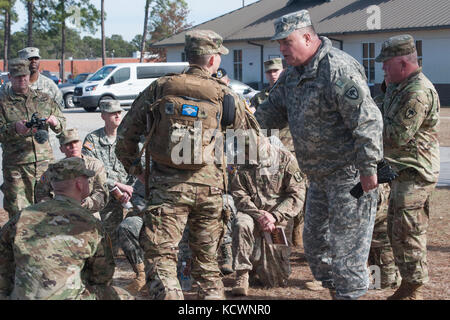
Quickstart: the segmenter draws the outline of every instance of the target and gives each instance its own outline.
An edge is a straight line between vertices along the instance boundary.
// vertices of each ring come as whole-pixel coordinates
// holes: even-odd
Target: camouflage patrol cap
[[[289,36],[295,30],[310,26],[312,25],[311,19],[308,10],[301,10],[296,12],[285,15],[277,19],[274,23],[275,31],[275,35],[270,40],[278,40],[283,39]]]
[[[382,45],[381,52],[376,59],[377,62],[383,62],[390,59],[394,57],[407,55],[412,53],[416,51],[415,43],[414,39],[411,35],[407,34],[402,35],[394,36],[385,41]]]
[[[71,142],[76,141],[81,141],[80,136],[79,138],[78,130],[75,128],[71,129],[68,129],[62,132],[58,137],[61,146]]]
[[[8,65],[8,70],[11,76],[14,77],[18,76],[29,75],[30,74],[29,65],[30,64],[28,60],[23,59],[19,59],[15,59],[9,60]]]
[[[215,32],[210,30],[194,30],[186,33],[185,40],[185,50],[186,54],[203,55],[214,54],[219,53],[225,55],[229,53],[229,50],[223,46],[223,40],[221,36]]]
[[[125,110],[121,108],[120,103],[118,100],[108,100],[106,101],[102,101],[100,104],[100,108],[101,112],[111,113],[118,112],[122,112]]]
[[[265,72],[267,72],[273,70],[279,70],[283,69],[282,59],[280,58],[275,58],[265,61],[264,64]]]
[[[92,177],[95,175],[95,171],[87,169],[85,163],[84,159],[77,157],[69,157],[61,160],[54,164],[50,164],[48,169],[50,181],[53,182],[58,182],[67,180],[71,180],[81,176]]]
[[[39,49],[34,47],[28,47],[19,51],[19,58],[23,59],[27,59],[35,57],[40,58],[39,51]]]

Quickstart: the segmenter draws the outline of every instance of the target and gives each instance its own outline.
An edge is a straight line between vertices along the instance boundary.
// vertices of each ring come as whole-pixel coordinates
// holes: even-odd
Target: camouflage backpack
[[[153,103],[150,107],[154,120],[149,143],[150,154],[155,162],[161,163],[174,168],[193,170],[197,170],[209,163],[214,162],[214,147],[216,142],[215,135],[221,128],[223,93],[221,86],[216,80],[198,75],[182,74],[170,75],[169,79],[163,86],[162,97]]]

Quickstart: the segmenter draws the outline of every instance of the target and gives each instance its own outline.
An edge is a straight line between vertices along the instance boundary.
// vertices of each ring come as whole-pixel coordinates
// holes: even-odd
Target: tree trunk
[[[103,67],[106,63],[106,42],[105,35],[104,16],[104,0],[101,0],[101,26],[102,50],[102,65]]]
[[[145,43],[147,35],[148,20],[150,0],[146,0],[145,11],[144,26],[142,39],[141,44],[141,49],[140,62],[143,62],[144,55],[145,49]]]
[[[64,82],[65,72],[64,66],[65,58],[65,43],[66,39],[65,34],[65,27],[66,29],[65,21],[66,20],[62,19],[61,26],[61,49],[60,76],[61,81]],[[65,1],[61,0],[62,15],[66,14],[65,13],[65,9],[64,2]]]
[[[8,69],[8,65],[9,39],[8,34],[10,19],[9,9],[5,8],[4,17],[4,50],[3,54],[4,58],[4,71],[7,71]]]
[[[33,0],[28,0],[27,3],[28,22],[27,41],[27,45],[28,47],[32,47],[33,45],[33,11],[34,9]]]

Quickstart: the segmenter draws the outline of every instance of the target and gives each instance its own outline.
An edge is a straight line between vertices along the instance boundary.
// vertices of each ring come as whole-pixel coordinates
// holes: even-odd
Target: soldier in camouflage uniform
[[[121,113],[124,111],[117,100],[102,102],[100,106],[101,112],[101,116],[105,123],[105,126],[90,133],[85,138],[82,150],[83,154],[100,160],[103,164],[106,170],[107,178],[106,183],[109,190],[117,186],[124,194],[120,201],[111,196],[106,206],[100,211],[100,215],[105,228],[112,241],[114,254],[117,254],[119,248],[118,237],[116,230],[119,225],[123,220],[124,216],[124,208],[121,203],[127,203],[133,195],[133,187],[134,179],[127,174],[124,167],[115,154],[117,129],[122,119]]]
[[[388,234],[390,238],[396,264],[399,268],[402,279],[401,287],[388,299],[422,299],[422,286],[429,281],[426,254],[426,235],[430,213],[430,198],[438,180],[440,164],[438,133],[440,103],[438,95],[433,85],[423,73],[418,63],[414,38],[409,35],[400,35],[392,37],[383,43],[381,52],[376,60],[383,63],[383,69],[389,83],[382,107],[384,126],[383,133],[385,157],[399,176],[391,184],[391,192],[388,213]]]
[[[387,231],[387,217],[390,189],[389,184],[380,184],[378,188],[378,198],[377,209],[371,245],[368,262],[370,266],[377,265],[380,269],[380,289],[391,288],[397,288],[400,284],[401,279],[398,269],[395,264],[394,258],[391,245]],[[374,98],[374,101],[381,110],[386,90],[386,81],[384,80],[381,86],[382,93]]]
[[[90,189],[91,191],[88,197],[82,200],[81,207],[88,209],[92,214],[103,209],[108,201],[109,193],[106,183],[106,173],[102,162],[95,158],[81,154],[82,142],[79,136],[77,129],[67,129],[58,136],[60,144],[60,151],[64,153],[67,158],[74,157],[79,157],[85,160],[86,166],[88,169],[95,172],[95,176],[89,179]],[[50,182],[48,169],[42,176],[38,182],[35,189],[35,194],[36,202],[46,201],[53,198],[53,189]]]
[[[89,195],[89,186],[88,177],[93,177],[95,172],[87,169],[83,159],[76,157],[71,157],[49,166],[49,175],[55,191],[55,198],[26,208],[9,220],[0,233],[0,299],[25,300],[45,300],[116,299],[127,296],[127,292],[110,286],[115,268],[110,242],[99,221],[95,219],[89,211],[80,205],[82,199]]]
[[[147,283],[151,299],[184,299],[176,273],[178,244],[187,223],[189,227],[189,244],[193,255],[192,276],[199,286],[199,299],[224,299],[224,290],[217,261],[217,252],[227,218],[222,213],[222,195],[224,186],[223,169],[214,163],[203,163],[199,169],[180,169],[156,160],[152,152],[152,169],[150,175],[150,192],[149,207],[144,215],[144,227],[140,234],[140,242],[146,262]],[[185,50],[191,67],[182,75],[163,77],[157,80],[144,90],[134,102],[119,128],[116,154],[127,170],[144,182],[143,168],[139,160],[138,140],[140,136],[149,133],[154,119],[149,107],[156,101],[167,98],[162,93],[169,88],[177,93],[175,98],[180,99],[189,94],[186,86],[174,87],[169,84],[182,78],[203,88],[202,92],[215,92],[221,100],[226,98],[228,107],[234,111],[234,119],[227,119],[234,128],[250,129],[250,120],[257,126],[256,121],[246,112],[244,103],[222,82],[212,77],[219,67],[222,55],[229,52],[222,44],[222,38],[213,31],[205,30],[187,32]],[[157,145],[166,136],[156,139],[153,132],[148,141]],[[174,104],[166,103],[164,113],[172,114]],[[195,118],[195,111],[190,108],[188,117]],[[225,109],[225,101],[215,112]],[[199,113],[197,119],[204,119],[203,113]],[[190,89],[198,94],[198,90]],[[192,100],[191,104],[199,103]]]
[[[281,128],[290,125],[299,166],[307,176],[310,183],[307,196],[303,241],[306,257],[314,277],[338,299],[357,299],[366,293],[369,286],[369,277],[367,262],[375,217],[377,196],[377,164],[382,158],[382,120],[380,112],[371,97],[363,67],[354,59],[343,51],[333,48],[330,40],[325,37],[319,37],[312,26],[308,11],[304,10],[278,18],[275,22],[276,35],[272,38],[280,43],[280,50],[289,66],[281,76],[270,92],[269,97],[258,108],[255,115],[262,128]],[[359,181],[366,193],[358,200],[352,197],[349,192]]]
[[[46,118],[46,130],[50,127],[55,133],[59,133],[64,129],[66,121],[57,104],[46,94],[29,88],[29,60],[13,59],[9,64],[11,86],[0,91],[0,140],[3,151],[3,176],[4,182],[1,188],[4,194],[4,201],[3,206],[10,218],[16,214],[22,209],[34,203],[35,186],[40,177],[47,169],[50,160],[53,160],[53,151],[48,140],[41,144],[37,142],[35,135],[36,128],[26,128],[25,123],[31,120],[32,114],[37,112],[40,118]]]
[[[29,60],[30,64],[30,88],[40,92],[48,94],[59,106],[61,110],[64,108],[64,103],[62,94],[58,87],[54,82],[54,81],[45,76],[41,75],[39,71],[40,63],[40,57],[38,48],[28,47],[23,49],[18,52],[20,59]],[[9,88],[12,84],[8,83],[4,85],[5,89]]]
[[[295,157],[283,147],[278,139],[274,136],[269,139],[277,139],[281,147],[265,138],[261,139],[259,147],[267,149],[259,153],[260,157],[258,164],[250,164],[240,165],[232,180],[231,191],[236,204],[237,214],[234,220],[233,235],[233,266],[236,273],[236,283],[232,290],[234,295],[247,295],[249,284],[249,273],[254,271],[263,285],[270,287],[285,285],[290,274],[289,256],[290,252],[289,246],[280,245],[272,246],[265,241],[263,232],[272,232],[276,225],[285,228],[289,219],[293,218],[303,208],[306,190],[305,183],[305,177],[299,168]],[[264,154],[272,153],[272,157],[264,160]],[[274,171],[273,165],[276,161],[276,167]]]

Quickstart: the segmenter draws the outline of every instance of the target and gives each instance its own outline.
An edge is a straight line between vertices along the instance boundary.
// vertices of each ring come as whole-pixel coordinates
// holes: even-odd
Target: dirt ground
[[[424,294],[424,299],[429,300],[450,300],[450,219],[448,199],[450,198],[450,188],[437,188],[432,196],[432,214],[428,231],[428,253],[429,275],[430,279],[429,283],[425,285]],[[287,287],[267,289],[255,286],[250,288],[248,297],[235,297],[231,295],[231,289],[234,283],[234,274],[224,277],[223,280],[226,290],[226,296],[227,300],[321,300],[328,300],[332,298],[327,290],[319,291],[310,291],[305,286],[306,281],[314,280],[305,258],[303,248],[294,248],[290,258],[292,271]],[[123,257],[117,260],[117,267],[114,279],[114,284],[120,286],[125,286],[129,283],[133,273],[127,261]],[[384,290],[369,290],[367,294],[360,299],[366,300],[383,300],[395,292],[394,288]],[[185,300],[196,300],[195,287],[192,291],[185,293]],[[136,300],[145,300],[145,297],[137,296]]]
[[[450,147],[450,107],[442,107],[440,113],[441,120],[440,124],[439,135],[440,146]]]

